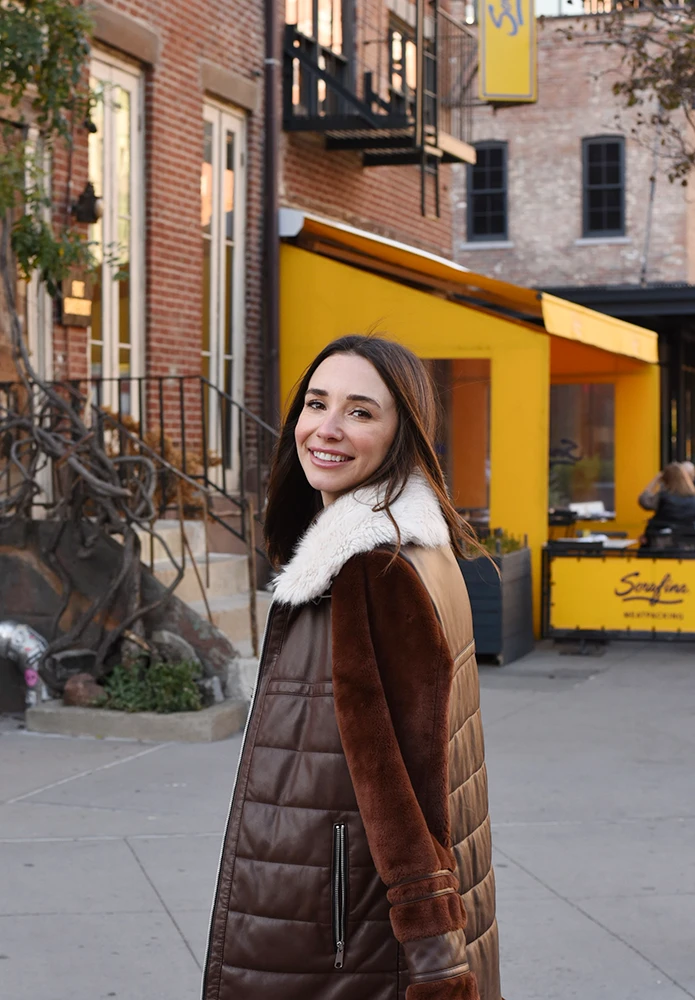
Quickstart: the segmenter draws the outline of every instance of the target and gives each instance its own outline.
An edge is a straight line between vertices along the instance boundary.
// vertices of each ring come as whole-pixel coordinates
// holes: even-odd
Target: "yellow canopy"
[[[655,333],[545,293],[479,274],[437,255],[337,222],[295,210],[281,209],[281,235],[293,238],[304,248],[444,296],[474,308],[491,311],[513,321],[530,324],[550,334],[644,362],[658,364],[658,337]]]

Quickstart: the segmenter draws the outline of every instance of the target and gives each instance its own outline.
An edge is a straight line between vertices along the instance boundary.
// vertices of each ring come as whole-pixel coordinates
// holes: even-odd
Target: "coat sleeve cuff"
[[[405,942],[402,946],[408,967],[410,983],[414,985],[460,976],[470,972],[466,956],[466,944],[464,931],[460,929],[438,935]]]
[[[406,992],[406,1000],[480,1000],[480,996],[475,975],[470,972],[455,977],[426,983],[414,984],[409,985]]]

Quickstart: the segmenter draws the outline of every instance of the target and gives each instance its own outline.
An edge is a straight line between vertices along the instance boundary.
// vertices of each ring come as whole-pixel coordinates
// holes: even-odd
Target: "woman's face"
[[[337,353],[324,360],[314,372],[305,396],[304,406],[295,430],[295,438],[299,459],[310,485],[321,492],[325,506],[341,495],[354,489],[371,476],[383,462],[394,440],[398,424],[398,417],[395,400],[373,365],[365,359],[353,354]]]

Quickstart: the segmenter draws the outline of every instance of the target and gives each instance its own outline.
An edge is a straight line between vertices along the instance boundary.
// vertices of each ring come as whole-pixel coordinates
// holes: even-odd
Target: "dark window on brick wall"
[[[598,137],[583,139],[583,233],[584,237],[619,236],[625,235],[625,158],[624,141],[622,137]]]
[[[507,144],[502,142],[476,143],[477,163],[468,167],[468,212],[467,237],[469,241],[494,241],[507,239]]]

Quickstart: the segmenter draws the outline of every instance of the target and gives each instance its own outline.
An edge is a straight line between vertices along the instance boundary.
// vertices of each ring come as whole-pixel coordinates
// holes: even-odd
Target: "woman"
[[[649,547],[659,547],[659,542],[663,540],[674,543],[674,535],[690,536],[690,543],[695,533],[695,487],[692,478],[684,464],[673,462],[665,467],[661,476],[654,515],[649,521],[646,528],[646,540]]]
[[[334,341],[320,353],[299,383],[282,430],[271,473],[265,529],[269,556],[282,569],[276,581],[257,683],[239,763],[214,902],[203,995],[208,1000],[500,1000],[498,950],[486,776],[470,609],[456,557],[465,528],[450,503],[432,443],[436,417],[433,389],[421,361],[401,346],[378,338],[350,336]]]

